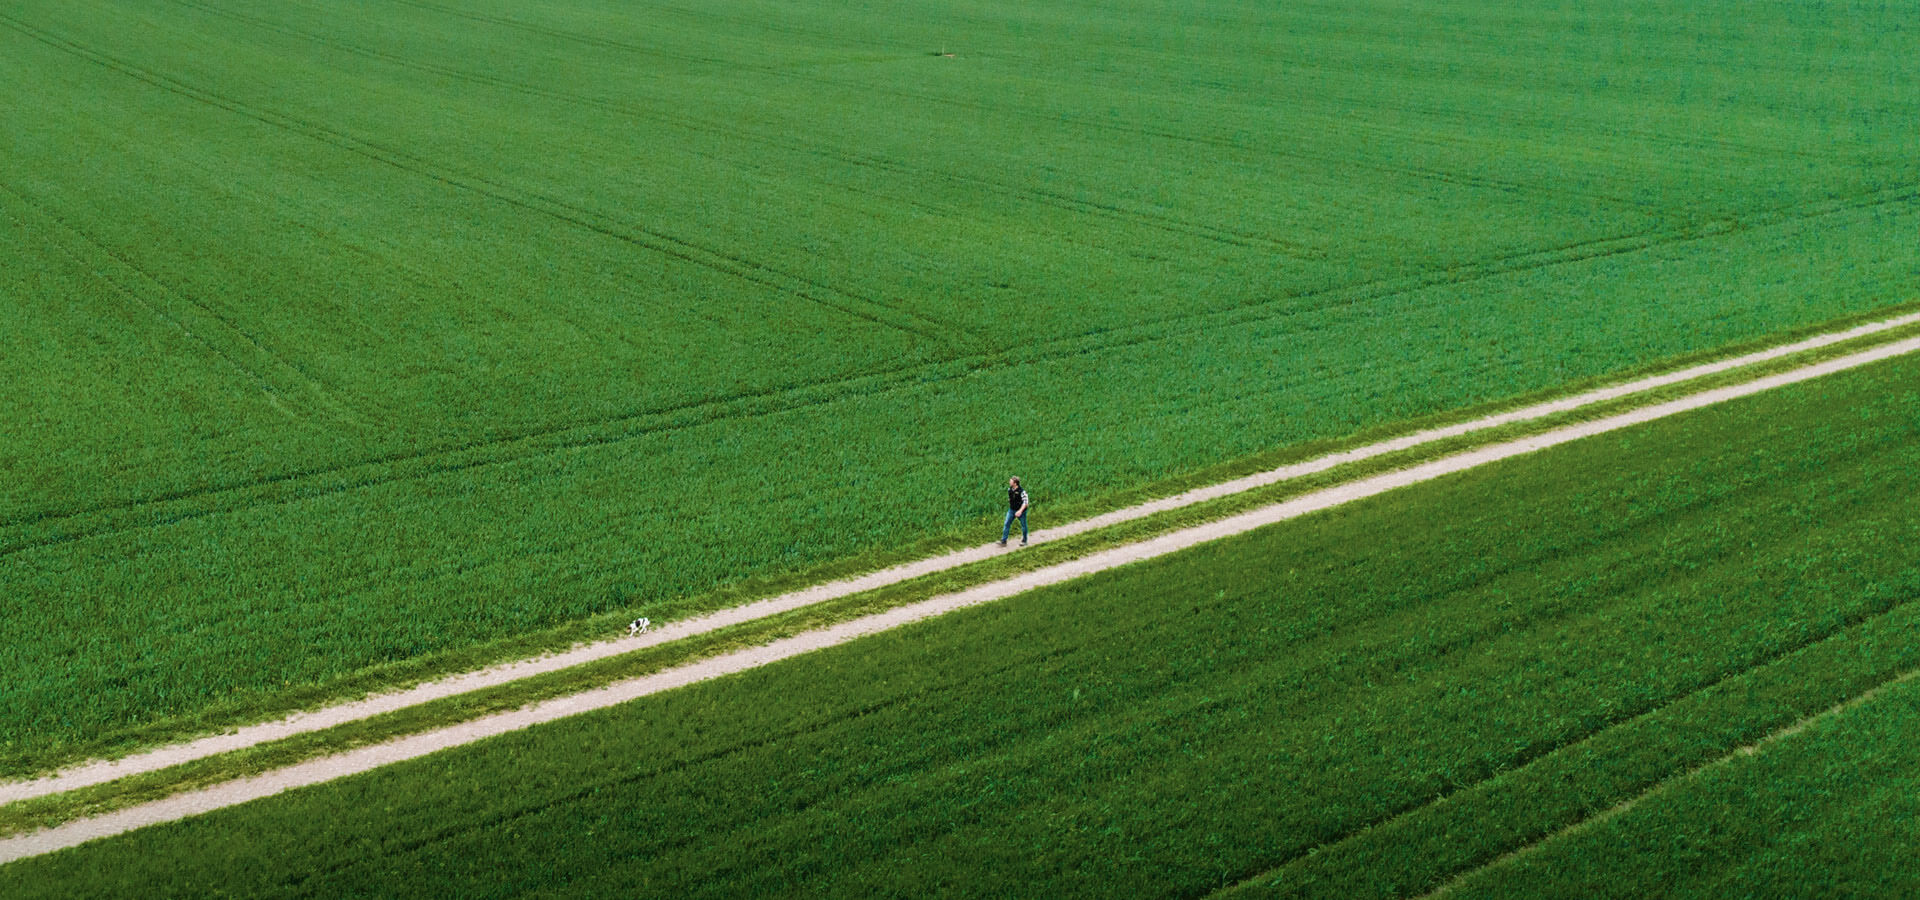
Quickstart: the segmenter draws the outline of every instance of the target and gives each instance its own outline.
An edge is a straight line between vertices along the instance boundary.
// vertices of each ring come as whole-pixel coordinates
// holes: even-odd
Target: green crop
[[[611,893],[733,896],[774,892],[1178,895],[1237,885],[1258,891],[1346,880],[1377,896],[1415,894],[1920,665],[1909,635],[1920,613],[1920,515],[1906,499],[1920,484],[1920,360],[1901,359],[1554,449],[741,674],[359,776],[0,868],[0,894],[200,893],[214,886],[244,895]],[[1307,894],[1355,896],[1352,884]]]
[[[1884,4],[1789,7],[1645,3],[1589,11],[1504,4],[908,3],[884,11],[817,3],[436,2],[22,1],[0,10],[0,91],[34,100],[10,112],[0,147],[0,559],[0,755],[21,769],[102,735],[331,686],[623,611],[666,619],[713,604],[717,592],[874,552],[987,535],[1004,475],[1026,475],[1042,521],[1260,453],[1485,403],[1909,301],[1919,259],[1910,10]]]
[[[1545,844],[1537,851],[1463,880],[1452,897],[1834,896],[1899,898],[1920,893],[1920,876],[1911,864],[1911,850],[1920,839],[1920,750],[1911,738],[1920,723],[1920,686],[1909,681],[1748,756],[1740,756],[1672,785],[1618,816]]]

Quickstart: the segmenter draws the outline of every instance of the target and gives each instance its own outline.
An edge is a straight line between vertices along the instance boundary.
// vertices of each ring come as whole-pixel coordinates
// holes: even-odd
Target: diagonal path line
[[[150,825],[164,823],[352,775],[533,726],[620,704],[671,689],[751,669],[958,610],[1159,556],[1503,460],[1920,351],[1920,337],[1908,339],[1750,381],[1459,453],[1412,467],[1356,480],[1219,520],[949,594],[634,679],[307,762],[35,832],[0,839],[0,863],[35,856]]]
[[[83,763],[38,779],[0,783],[0,805],[66,792],[343,724],[612,657],[990,559],[1008,550],[985,544],[667,624],[639,638],[621,638],[581,645],[560,653],[525,659],[427,682],[409,689],[373,696],[111,760]],[[1064,538],[1479,431],[1557,414],[1919,323],[1920,313],[1911,313],[1746,354],[1549,401],[1461,423],[1426,430],[1238,478],[1050,528],[1034,530],[1034,542]]]

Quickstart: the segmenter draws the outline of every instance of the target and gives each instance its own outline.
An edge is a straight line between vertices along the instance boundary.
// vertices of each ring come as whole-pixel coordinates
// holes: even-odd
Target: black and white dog
[[[629,625],[628,632],[629,637],[644,633],[651,627],[650,618],[642,617],[632,621]]]

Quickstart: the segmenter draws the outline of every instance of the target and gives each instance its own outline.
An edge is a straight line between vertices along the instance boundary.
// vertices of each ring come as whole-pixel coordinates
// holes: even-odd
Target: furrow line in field
[[[1545,267],[1712,235],[1688,230],[1612,238],[1545,251],[1527,251],[1409,279],[1373,282],[1284,297],[1226,309],[1177,314],[1119,329],[1098,330],[1038,344],[1041,355],[1022,355],[1020,362],[1138,344],[1213,327],[1224,327],[1273,315],[1286,316],[1332,308],[1442,284],[1456,284],[1515,271]],[[506,444],[656,415],[658,411],[645,411],[498,437],[485,441],[357,461],[306,472],[279,474],[200,490],[177,492],[74,510],[44,511],[0,522],[0,527],[13,527],[179,500],[190,497],[204,497],[331,474],[354,468],[465,451],[480,445]],[[1829,214],[1837,209],[1909,201],[1917,195],[1908,189],[1877,191],[1849,201],[1829,201],[1778,210],[1762,215],[1769,221]],[[1138,330],[1211,317],[1219,321],[1164,335],[1140,335]],[[1309,308],[1281,310],[1275,315],[1266,308],[1286,300],[1329,296],[1330,302]],[[11,548],[0,547],[0,555],[66,541],[67,533],[57,537],[15,542]],[[868,374],[845,379],[826,379],[801,385],[801,389],[856,381]],[[986,354],[977,367],[1014,364],[1016,360]],[[71,533],[75,540],[104,532],[82,529]],[[905,374],[915,367],[904,367],[868,375]],[[769,396],[795,389],[784,386],[752,396]],[[1087,337],[1113,336],[1110,342],[1088,344]],[[920,365],[919,371],[945,364],[937,361]],[[552,448],[535,450],[527,456],[551,452]],[[368,484],[386,483],[387,479],[375,479]]]
[[[1170,233],[1239,247],[1275,252],[1299,258],[1321,258],[1325,252],[1287,240],[1024,185],[1018,185],[960,171],[931,169],[885,157],[802,140],[792,134],[773,135],[711,120],[562,91],[492,75],[426,62],[420,59],[373,49],[194,0],[171,0],[178,5],[247,24],[258,29],[300,38],[322,46],[395,66],[623,115],[636,120],[657,122],[688,131],[825,158],[876,171],[936,179],[966,185],[1038,205],[1088,215],[1105,217]],[[956,208],[883,192],[876,195],[952,216],[961,211]]]
[[[1062,123],[1092,130],[1128,134],[1312,162],[1322,166],[1400,175],[1457,186],[1528,196],[1557,198],[1571,195],[1643,210],[1652,209],[1652,204],[1629,197],[1568,190],[1509,180],[1422,167],[1395,166],[1371,163],[1344,155],[1310,153],[1297,148],[1254,144],[1236,139],[1193,134],[1005,105],[994,105],[942,95],[886,87],[858,81],[830,78],[745,61],[672,52],[611,39],[551,28],[512,18],[476,13],[421,0],[399,0],[404,3],[458,17],[542,35],[569,42],[666,59],[754,71],[784,79],[896,96],[905,99],[988,113],[999,118],[1014,115],[1031,120]]]
[[[105,272],[96,270],[94,274],[112,287],[115,291],[157,321],[172,327],[203,349],[208,356],[220,361],[264,392],[279,395],[283,391],[262,373],[190,327],[180,319],[150,302],[142,294]],[[118,260],[110,253],[97,254],[91,261],[72,246],[72,233],[66,223],[8,184],[0,181],[0,190],[15,199],[18,204],[68,233],[69,240],[58,240],[50,242],[74,262],[82,264]],[[17,525],[17,520],[0,524]]]
[[[1703,763],[1678,771],[1647,786],[1640,792],[1606,809],[1507,852],[1481,865],[1455,874],[1439,887],[1418,896],[1417,900],[1448,896],[1466,879],[1529,854],[1560,838],[1603,823],[1630,811],[1644,802],[1677,785],[1745,756],[1757,753],[1818,723],[1870,702],[1890,689],[1920,677],[1920,669],[1911,669],[1898,673],[1837,704],[1787,724],[1753,741]]]
[[[506,732],[624,702],[662,690],[752,668],[917,621],[1152,558],[1496,462],[1919,351],[1920,338],[1908,338],[1860,352],[1517,439],[1486,445],[1406,468],[1368,476],[1198,526],[1186,528],[894,609],[569,696],[293,766],[287,769],[0,841],[0,861],[39,853],[98,837],[356,773]],[[667,626],[647,640],[604,642],[557,656],[490,671],[495,682],[517,680],[540,670],[549,671],[822,601],[990,556],[993,548],[981,547]],[[97,763],[34,782],[13,782],[0,797],[7,802],[64,791],[276,739],[290,733],[285,721],[203,741],[195,757],[180,745],[114,763]],[[1196,496],[1219,495],[1300,474],[1302,470],[1323,471],[1347,459],[1382,454],[1419,436],[1412,436],[1124,510],[1138,518]],[[383,708],[363,702],[335,708],[332,725],[395,708],[392,698],[405,696],[407,706],[428,700],[423,690],[447,696],[475,689],[490,673],[481,671],[450,690],[441,683],[381,699]],[[1044,537],[1101,527],[1115,516],[1077,522]]]
[[[377,162],[424,177],[448,187],[478,194],[588,231],[705,268],[875,324],[939,342],[965,336],[954,324],[851,293],[844,289],[729,252],[700,245],[646,226],[606,219],[603,214],[545,194],[501,184],[481,176],[457,172],[426,159],[283,112],[257,106],[189,84],[66,39],[0,13],[0,22],[33,40],[182,97],[333,146]],[[846,298],[839,302],[819,295],[822,290]]]
[[[1619,716],[1553,744],[1531,749],[1482,778],[1450,785],[1431,795],[1383,811],[1329,839],[1291,853],[1214,891],[1215,895],[1255,884],[1306,858],[1431,809],[1455,797],[1514,774],[1563,751],[1576,748],[1623,728],[1630,727],[1733,681],[1782,662],[1789,657],[1848,634],[1863,625],[1884,618],[1920,600],[1916,597],[1890,603],[1872,612],[1836,623],[1829,630],[1808,636],[1804,640],[1773,648],[1747,662],[1706,678],[1680,692],[1649,702],[1637,709],[1622,710]],[[1658,785],[1678,776],[1668,775],[1649,783]],[[1450,882],[1470,873],[1464,871],[1448,875]],[[1567,826],[1559,831],[1568,831],[1578,826]],[[1511,851],[1501,858],[1514,855],[1520,851]]]
[[[1719,233],[1677,228],[1672,231],[1607,238],[1517,253],[1401,279],[1381,280],[1225,309],[1172,315],[1127,326],[1037,342],[1020,355],[1002,353],[915,364],[842,378],[830,378],[713,401],[699,401],[416,452],[394,454],[306,471],[247,479],[223,486],[168,493],[74,510],[45,511],[0,522],[0,528],[43,526],[89,516],[114,515],[229,495],[233,502],[180,511],[155,511],[148,520],[63,528],[50,535],[22,536],[0,546],[0,558],[31,550],[233,512],[488,465],[527,461],[561,451],[600,446],[721,421],[826,405],[840,400],[842,395],[808,396],[812,392],[848,387],[863,381],[872,385],[862,395],[882,394],[922,384],[948,381],[985,371],[1154,343],[1205,331],[1322,312],[1438,286],[1465,284],[1494,277],[1630,253],[1714,236]],[[1900,188],[1776,210],[1755,227],[1920,199],[1920,190]],[[1310,307],[1270,309],[1286,299],[1324,300]],[[248,497],[249,492],[287,487],[290,493],[263,498]],[[681,424],[656,420],[677,415],[694,419]],[[612,434],[580,434],[605,427],[618,430]],[[474,460],[470,455],[495,451],[500,456]],[[381,472],[382,467],[416,465],[403,471]],[[736,412],[723,411],[729,404],[754,407]],[[313,485],[315,479],[338,479]]]
[[[218,486],[164,493],[81,509],[47,510],[0,521],[0,529],[224,493],[323,476],[357,468],[463,453],[486,447],[559,436],[587,428],[632,424],[662,414],[689,413],[722,405],[853,384],[876,378],[909,378],[940,367],[964,366],[958,373],[919,379],[923,382],[940,382],[969,372],[1022,365],[1179,338],[1208,330],[1315,313],[1442,286],[1456,286],[1507,274],[1531,271],[1714,237],[1718,232],[1682,229],[1615,236],[1549,248],[1531,249],[1403,278],[1385,278],[1231,307],[1185,313],[1035,342],[1030,353],[990,353],[829,378],[717,399],[710,399],[609,416],[411,453],[400,453]],[[1777,225],[1847,211],[1920,200],[1920,191],[1903,185],[1841,200],[1818,201],[1769,211],[1757,226]],[[1308,308],[1268,309],[1290,299],[1316,299],[1328,300]],[[830,398],[772,408],[772,413],[834,401]],[[1185,324],[1185,328],[1156,333],[1149,330]],[[0,546],[0,558],[14,551]],[[634,434],[653,434],[654,430],[640,430]],[[707,416],[704,421],[733,416]]]
[[[1712,235],[1678,232],[1654,237],[1628,236],[1522,253],[1484,263],[1393,282],[1377,282],[1318,294],[1339,297],[1314,308],[1273,311],[1257,306],[1170,317],[1143,324],[1036,343],[1033,351],[1017,356],[1002,354],[906,366],[843,378],[832,378],[714,401],[695,401],[665,408],[415,452],[395,454],[316,469],[248,479],[223,486],[167,493],[75,510],[45,511],[0,522],[1,529],[47,526],[85,517],[147,513],[146,519],[57,528],[53,534],[20,537],[0,546],[0,558],[31,550],[257,508],[479,467],[528,461],[563,451],[596,447],[733,419],[768,415],[830,404],[844,398],[842,392],[812,397],[809,393],[868,382],[862,396],[883,394],[919,385],[955,380],[978,372],[1142,345],[1195,333],[1356,304],[1435,286],[1468,283],[1505,274],[1623,254]],[[1842,209],[1905,202],[1920,198],[1919,191],[1823,205],[1804,214],[1810,218]],[[231,501],[183,510],[160,507],[223,497]],[[1156,334],[1146,329],[1167,325],[1187,327]],[[288,492],[260,498],[253,492],[283,489]],[[600,428],[618,429],[612,434],[581,433]],[[724,406],[745,404],[753,408],[727,412]],[[689,421],[657,421],[677,415]]]
[[[1440,286],[1468,284],[1480,280],[1714,237],[1718,233],[1684,229],[1613,237],[1515,253],[1405,278],[1376,280],[1224,309],[1174,314],[1121,327],[1093,329],[1080,334],[1040,340],[1023,353],[994,352],[798,383],[714,400],[699,400],[411,452],[385,455],[306,470],[238,480],[227,484],[62,510],[47,510],[0,520],[0,527],[9,529],[276,487],[368,468],[437,459],[519,444],[537,445],[519,454],[490,461],[505,463],[728,419],[771,414],[836,402],[839,395],[809,399],[798,395],[865,382],[875,384],[863,394],[884,393],[910,385],[949,381],[977,372],[1145,345],[1207,331],[1312,314]],[[1844,211],[1920,201],[1920,190],[1903,187],[1771,211],[1759,227],[1835,214]],[[34,548],[178,521],[174,518],[154,523],[62,531],[59,535],[0,544],[0,557]],[[709,411],[692,425],[658,426],[646,420]],[[616,436],[567,439],[567,435],[595,428],[627,428]],[[400,474],[358,480],[348,487],[370,487],[421,475]],[[728,404],[764,402],[767,406],[739,413],[712,413]],[[1309,307],[1271,309],[1282,302],[1316,298],[1326,301]],[[193,517],[249,508],[250,502],[195,512]],[[335,493],[348,488],[323,486],[307,497]]]

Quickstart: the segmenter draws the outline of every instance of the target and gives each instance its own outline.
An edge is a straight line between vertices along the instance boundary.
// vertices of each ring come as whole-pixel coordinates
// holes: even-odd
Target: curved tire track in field
[[[450,458],[482,448],[536,442],[584,429],[635,424],[637,420],[750,400],[780,397],[824,387],[877,379],[909,379],[913,373],[964,363],[979,371],[1135,345],[1253,321],[1309,314],[1441,285],[1462,284],[1510,273],[1580,262],[1713,237],[1718,233],[1687,227],[1611,237],[1504,255],[1405,278],[1380,279],[1219,309],[1183,312],[1035,344],[1036,352],[1019,356],[995,352],[784,386],[715,401],[696,401],[418,452],[391,454],[309,470],[240,480],[221,486],[172,492],[75,509],[48,510],[0,521],[0,528],[14,528],[273,487],[395,463]],[[52,536],[18,538],[0,546],[0,558],[29,550],[251,508],[456,470],[532,458],[559,450],[604,444],[669,429],[639,427],[622,436],[556,444],[490,461],[455,460],[390,477],[374,476],[261,501],[252,500],[156,517],[155,521],[60,528]],[[261,116],[280,114],[233,108],[224,98],[209,99],[198,89],[120,62],[1,14],[0,22],[35,40],[155,86],[280,127],[290,127]],[[1762,227],[1854,209],[1898,204],[1920,199],[1920,191],[1904,186],[1841,199],[1786,206],[1743,215],[1741,227]],[[409,167],[324,135],[292,130],[444,183],[454,184],[435,172]],[[770,413],[835,401],[829,398],[774,406]],[[1273,305],[1300,299],[1320,299],[1321,303],[1273,311]],[[1188,327],[1158,335],[1144,332],[1178,324]],[[920,380],[948,380],[956,374]],[[574,35],[591,43],[600,39]]]
[[[838,387],[872,395],[961,378],[971,374],[1156,343],[1203,332],[1324,312],[1440,286],[1462,285],[1505,275],[1625,255],[1718,236],[1689,227],[1535,249],[1405,278],[1381,279],[1218,310],[1198,310],[1034,343],[1027,353],[992,352],[945,361],[912,364],[766,389],[717,400],[700,400],[488,438],[428,450],[395,453],[310,469],[237,480],[225,485],[163,493],[86,507],[43,511],[0,521],[0,529],[53,526],[55,534],[39,537],[21,535],[0,545],[0,558],[40,548],[489,465],[517,463],[564,450],[606,445],[709,423],[828,405],[844,396],[809,396]],[[1900,205],[1920,200],[1920,190],[1902,186],[1843,199],[1786,207],[1754,214],[1745,227],[1756,228],[1818,218],[1853,210]],[[147,510],[146,520],[87,525],[70,520]],[[230,496],[231,502],[180,511],[160,507]],[[648,421],[702,414],[693,426]],[[1278,303],[1313,298],[1319,303],[1275,310]],[[259,499],[249,493],[288,487],[289,493]],[[414,465],[403,472],[382,472],[383,467]],[[615,430],[611,435],[581,435],[593,429]],[[499,457],[476,459],[473,455],[498,450]],[[726,412],[726,406],[755,406],[747,411]]]
[[[823,628],[584,692],[355,750],[0,841],[1,863],[359,773],[505,733],[623,703],[666,690],[751,669],[948,613],[1157,557],[1493,463],[1920,351],[1918,336],[1757,379],[1454,454],[1440,459],[1318,490],[1268,506]],[[1086,530],[1274,482],[1432,440],[1441,432],[1457,434],[1498,424],[1494,417],[1365,447],[1077,523],[1044,535]],[[982,547],[672,625],[659,630],[651,644],[699,632],[690,627],[729,617],[728,625],[889,583],[992,555],[994,548]],[[55,793],[184,762],[176,746],[115,763],[103,763],[36,782],[14,783],[0,801]],[[563,655],[559,668],[645,646],[643,641],[608,641]],[[284,724],[250,728],[247,736],[202,756],[274,740],[260,729]],[[1549,413],[1523,409],[1503,415],[1510,421]],[[1578,397],[1541,405],[1578,409]],[[1634,393],[1623,385],[1590,395]],[[1644,382],[1687,380],[1676,373]],[[1694,378],[1717,365],[1696,367]],[[527,676],[524,668],[506,680]]]

